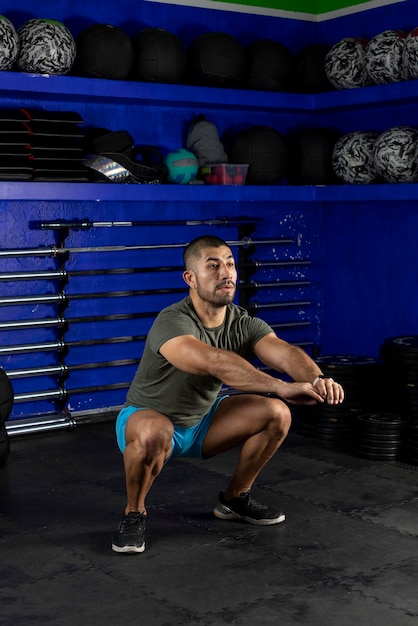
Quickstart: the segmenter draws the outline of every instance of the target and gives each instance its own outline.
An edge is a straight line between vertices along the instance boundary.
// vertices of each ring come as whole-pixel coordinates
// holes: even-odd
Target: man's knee
[[[286,436],[290,428],[292,419],[290,410],[288,406],[282,401],[278,399],[272,399],[272,405],[270,427],[276,432],[278,437],[282,438]]]
[[[129,418],[126,429],[126,439],[127,445],[131,445],[141,452],[144,458],[150,460],[154,459],[164,453],[170,448],[174,430],[172,423],[163,416],[156,418],[148,418],[144,415],[136,413]]]

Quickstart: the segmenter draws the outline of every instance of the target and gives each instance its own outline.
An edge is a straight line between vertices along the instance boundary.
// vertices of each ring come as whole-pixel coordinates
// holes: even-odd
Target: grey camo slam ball
[[[66,26],[62,23],[54,20],[33,18],[27,21],[18,29],[18,33],[20,48],[16,62],[19,69],[24,72],[63,75],[69,72],[74,62],[76,54],[76,46],[74,38]]]
[[[402,53],[402,70],[404,80],[409,80],[418,78],[418,27],[416,27],[408,34],[404,42],[404,45]]]
[[[383,84],[397,82],[403,80],[403,69],[402,64],[403,50],[407,33],[397,30],[387,30],[371,38],[365,49],[365,62],[368,75],[374,84]]]
[[[337,89],[355,88],[365,86],[370,84],[370,80],[366,70],[365,59],[365,48],[367,41],[360,38],[349,37],[343,39],[332,46],[326,54],[324,65],[326,75],[330,83]]]
[[[18,53],[19,45],[18,35],[14,26],[10,20],[0,14],[0,70],[7,70],[11,69],[16,59]]]
[[[335,173],[343,182],[351,184],[369,184],[377,181],[378,175],[374,161],[373,150],[378,134],[373,132],[363,131],[355,131],[344,135],[337,141],[334,147],[332,158],[332,165]]]
[[[418,182],[418,132],[415,128],[404,126],[398,126],[389,129],[378,136],[375,143],[373,152],[376,169],[386,181],[395,183]]]

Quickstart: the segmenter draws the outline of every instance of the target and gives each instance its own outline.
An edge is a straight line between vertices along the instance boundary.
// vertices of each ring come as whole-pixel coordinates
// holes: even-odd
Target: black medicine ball
[[[294,59],[295,65],[295,87],[298,92],[305,93],[318,93],[333,90],[335,89],[329,81],[325,71],[325,60],[329,47],[325,44],[310,44],[302,49],[296,54]]]
[[[290,146],[291,164],[288,179],[291,184],[317,185],[334,184],[338,182],[337,178],[332,165],[332,158],[334,147],[341,134],[332,129],[322,128],[309,128],[296,131],[290,138]]]
[[[95,24],[82,31],[76,39],[76,67],[78,72],[85,76],[112,79],[126,79],[131,72],[133,61],[133,48],[131,38],[120,28],[107,24]]]
[[[250,88],[259,90],[274,91],[286,91],[290,86],[293,79],[293,56],[289,49],[278,41],[265,39],[257,41],[250,45],[247,49],[247,83]]]
[[[171,83],[178,83],[182,78],[186,69],[186,53],[180,39],[172,33],[166,30],[159,28],[149,28],[140,32],[133,38],[134,56],[133,75],[137,80],[144,81]]]
[[[245,50],[241,43],[233,37],[224,33],[213,32],[198,36],[192,43],[187,53],[189,76],[192,82],[200,85],[233,87],[238,85],[243,79],[245,67]]]
[[[288,150],[287,143],[283,136],[276,130],[266,126],[254,126],[243,130],[236,135],[232,142],[229,161],[233,163],[249,165],[246,181],[246,184],[263,185],[270,185],[278,183],[286,176],[288,160]]]

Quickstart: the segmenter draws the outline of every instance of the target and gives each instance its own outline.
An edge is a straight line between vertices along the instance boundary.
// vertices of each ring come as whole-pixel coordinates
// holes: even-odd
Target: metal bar
[[[29,352],[42,351],[58,350],[59,351],[63,350],[65,346],[64,342],[60,341],[54,342],[48,342],[36,344],[29,344],[9,346],[0,346],[0,355],[9,355]]]
[[[121,291],[99,292],[95,292],[83,294],[67,294],[66,297],[69,300],[95,299],[113,297],[146,296],[169,294],[184,293],[188,291],[188,287],[183,287],[179,288],[165,288],[145,290],[131,290]]]
[[[12,379],[30,377],[46,375],[57,375],[55,374],[64,375],[67,371],[67,366],[63,364],[58,364],[56,365],[48,366],[44,366],[36,368],[32,368],[13,370],[14,371],[7,370],[6,372],[9,378]]]
[[[66,367],[69,372],[78,370],[93,369],[97,369],[109,367],[116,367],[128,365],[132,365],[139,364],[140,360],[139,358],[135,359],[125,359],[102,362],[81,363],[83,364],[72,365],[66,366]]]
[[[59,326],[67,324],[96,322],[105,321],[116,321],[134,319],[140,319],[153,318],[158,315],[159,311],[148,311],[150,312],[126,313],[103,315],[88,316],[80,317],[70,317],[66,318],[61,316],[56,318],[46,318],[51,319]],[[5,322],[0,324],[0,329],[4,329],[8,330],[20,327],[22,325],[25,327],[30,327],[32,323],[37,325],[37,321],[33,322],[32,320],[25,320],[21,321],[17,321]]]
[[[0,257],[41,256],[45,256],[49,255],[56,257],[61,254],[78,253],[89,253],[93,252],[97,253],[125,251],[171,249],[184,248],[188,243],[173,243],[169,244],[144,244],[129,246],[120,245],[89,247],[76,247],[72,248],[58,247],[54,245],[47,248],[20,249],[0,250]],[[295,240],[285,238],[277,239],[253,240],[248,237],[238,241],[227,241],[226,244],[231,247],[244,247],[248,248],[257,245],[284,244],[293,244]]]
[[[53,375],[66,376],[69,372],[73,371],[89,369],[96,369],[110,367],[115,367],[138,364],[140,360],[139,358],[135,359],[124,359],[101,362],[95,362],[72,365],[68,365],[61,363],[50,366],[44,366],[36,368],[23,368],[11,371],[5,371],[10,379],[15,379],[29,377]]]
[[[116,297],[122,297],[148,295],[156,295],[174,293],[182,293],[187,291],[186,287],[172,289],[142,290],[103,292],[97,292],[82,294],[67,294],[62,291],[56,294],[19,296],[0,298],[0,306],[20,305],[24,304],[55,303],[57,302],[62,303],[69,300],[92,299]]]
[[[70,396],[74,394],[87,393],[93,393],[98,391],[102,391],[120,389],[129,388],[131,384],[131,381],[127,381],[125,382],[116,383],[110,384],[100,385],[81,387],[67,390],[67,394]]]
[[[36,344],[28,344],[8,346],[4,346],[0,347],[0,355],[6,355],[15,354],[38,351],[46,351],[53,350],[62,351],[70,347],[74,347],[111,344],[116,343],[126,343],[136,341],[144,341],[148,335],[139,335],[137,336],[124,336],[74,341],[64,341],[48,342]]]
[[[145,333],[145,335],[131,336],[122,336],[116,337],[95,339],[63,342],[64,347],[75,347],[97,345],[119,343],[125,343],[137,341],[142,341],[146,340],[147,336]]]
[[[238,219],[222,218],[211,220],[180,220],[154,221],[90,221],[89,219],[68,221],[64,220],[58,220],[54,222],[38,222],[34,221],[30,222],[30,227],[43,230],[58,230],[62,229],[87,230],[93,228],[128,227],[145,226],[199,226],[203,225],[208,226],[229,225],[233,226],[240,225],[244,223],[257,223],[263,221],[262,218],[243,217]]]
[[[36,256],[40,257],[47,256],[56,256],[56,248],[52,247],[46,248],[36,248],[18,249],[0,250],[0,258],[17,257],[21,257]]]
[[[44,271],[22,272],[16,272],[4,274],[0,274],[0,281],[25,280],[33,280],[31,279],[39,280],[62,279],[66,276],[66,272],[59,270],[51,270],[49,271]]]
[[[76,422],[69,415],[61,414],[38,418],[33,418],[26,420],[11,420],[5,424],[7,432],[11,437],[29,434],[34,434],[47,431],[56,430],[71,430],[75,428]]]
[[[42,327],[40,328],[53,327],[57,327],[61,326],[65,324],[64,318],[60,317],[58,318],[48,318],[40,320],[24,320],[20,321],[0,322],[0,330],[16,330]]]
[[[302,321],[300,322],[287,322],[274,324],[270,324],[271,328],[276,329],[295,328],[302,327],[306,327],[311,325],[311,321]]]
[[[139,273],[154,273],[175,271],[180,272],[184,271],[184,266],[172,266],[150,267],[143,267],[136,268],[107,268],[92,270],[72,270],[64,272],[64,277],[69,278],[75,276],[84,276],[107,275],[132,274]]]
[[[14,403],[21,403],[29,401],[40,400],[63,400],[67,398],[68,394],[64,389],[60,388],[56,390],[52,390],[32,392],[17,394],[15,394],[14,399]]]
[[[291,302],[283,302],[267,303],[263,303],[253,302],[249,304],[247,308],[250,310],[256,310],[270,308],[284,308],[302,306],[307,306],[311,305],[311,301],[293,301]]]
[[[75,317],[69,317],[64,320],[70,325],[74,323],[81,323],[107,321],[116,321],[134,319],[154,318],[158,315],[159,311],[153,311],[149,312],[129,313],[114,314],[95,316]]]
[[[49,304],[59,302],[63,302],[66,300],[66,296],[62,292],[55,294],[36,295],[26,296],[20,296],[6,297],[0,298],[0,306],[18,305],[27,304]]]
[[[252,260],[251,262],[245,263],[240,263],[236,266],[239,268],[251,269],[253,268],[257,269],[267,267],[275,267],[300,266],[311,265],[312,262],[309,260],[293,260],[271,261],[266,261]]]
[[[261,283],[254,281],[250,281],[250,283],[244,284],[239,284],[237,289],[249,289],[272,288],[280,288],[298,286],[298,287],[303,286],[307,286],[311,285],[311,281],[297,281],[299,280],[291,281],[282,281],[278,280],[278,281],[266,283]]]

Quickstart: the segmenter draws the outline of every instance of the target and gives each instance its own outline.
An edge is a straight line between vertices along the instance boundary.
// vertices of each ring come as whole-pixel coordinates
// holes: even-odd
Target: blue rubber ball
[[[166,166],[168,171],[167,178],[169,182],[180,184],[187,184],[197,176],[199,166],[197,157],[194,153],[186,149],[179,148],[168,153],[164,160]]]

